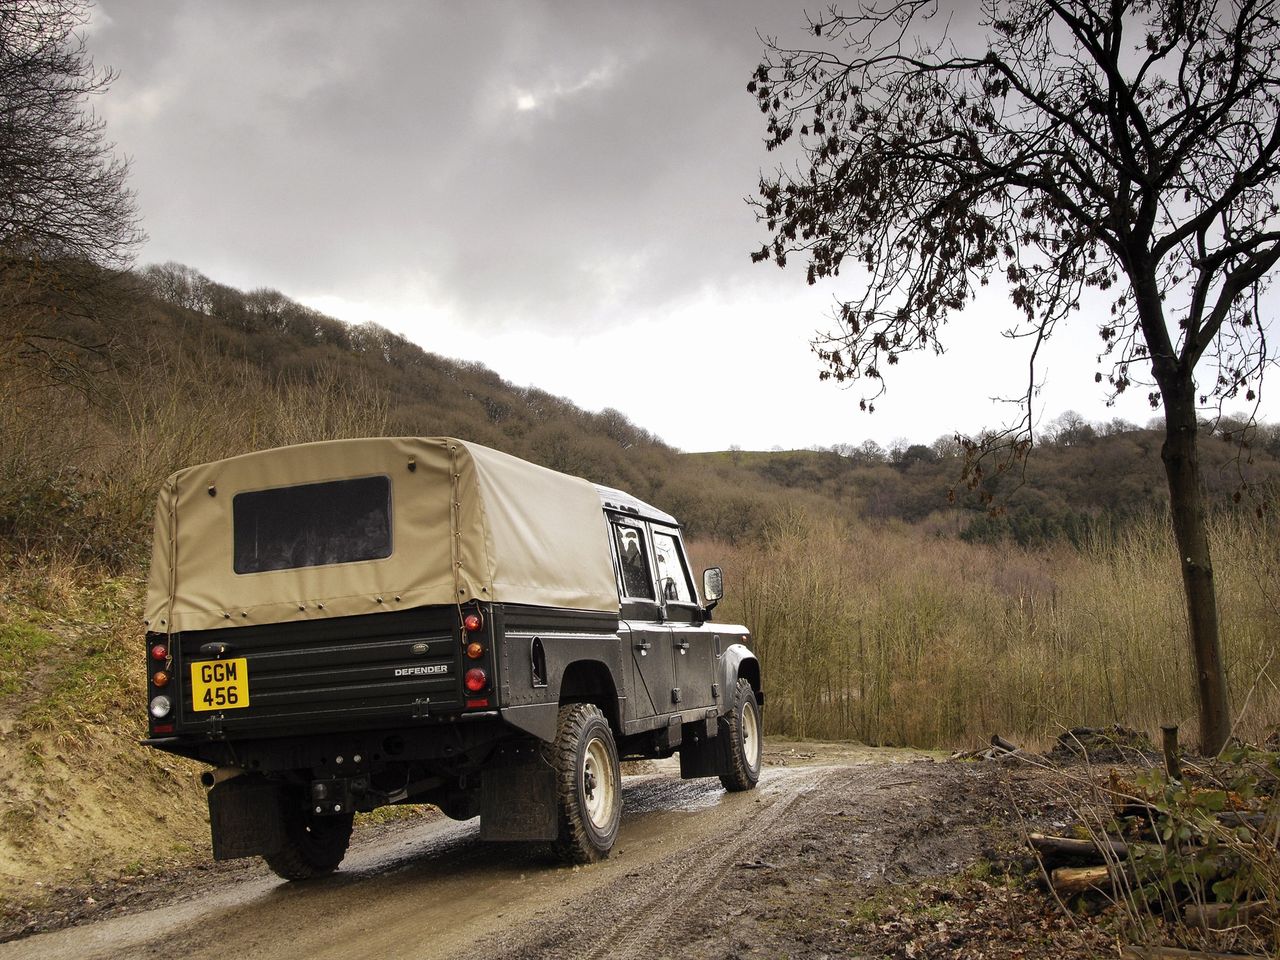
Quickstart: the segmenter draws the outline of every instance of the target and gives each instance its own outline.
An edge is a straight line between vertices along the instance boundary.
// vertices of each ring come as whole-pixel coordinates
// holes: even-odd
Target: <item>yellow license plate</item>
[[[195,662],[191,664],[192,703],[194,712],[243,708],[249,706],[249,683],[246,657],[221,660]]]

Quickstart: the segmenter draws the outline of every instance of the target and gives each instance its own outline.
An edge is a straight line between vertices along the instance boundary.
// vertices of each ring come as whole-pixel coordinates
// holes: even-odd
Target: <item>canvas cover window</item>
[[[388,476],[373,476],[239,493],[233,499],[234,529],[234,571],[240,574],[383,559],[391,556],[391,484]]]

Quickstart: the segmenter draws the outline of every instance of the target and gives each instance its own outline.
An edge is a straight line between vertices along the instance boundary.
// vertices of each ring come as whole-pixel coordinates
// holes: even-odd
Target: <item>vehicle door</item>
[[[682,710],[715,705],[718,699],[716,660],[719,654],[718,643],[714,630],[704,624],[705,617],[694,586],[690,568],[679,531],[674,528],[653,524],[651,528],[659,597],[663,607],[663,616],[671,631],[672,655],[674,667],[675,709]]]
[[[621,601],[622,624],[629,631],[631,648],[632,688],[628,703],[633,712],[632,719],[670,714],[673,708],[674,675],[670,629],[663,621],[663,606],[658,599],[652,559],[652,548],[643,520],[610,514],[611,546],[614,554]]]

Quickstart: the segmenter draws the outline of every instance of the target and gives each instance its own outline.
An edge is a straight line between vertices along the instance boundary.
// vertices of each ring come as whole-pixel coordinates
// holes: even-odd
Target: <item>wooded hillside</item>
[[[756,537],[779,510],[801,508],[816,515],[925,524],[934,532],[987,542],[1011,539],[1023,545],[1067,539],[1078,544],[1094,532],[1110,532],[1164,504],[1157,432],[1122,423],[1096,427],[1069,413],[1054,424],[1023,475],[994,477],[995,511],[959,483],[960,446],[946,436],[930,444],[902,441],[886,452],[873,442],[850,443],[831,450],[683,455],[615,409],[591,413],[540,389],[512,385],[481,364],[444,358],[376,325],[349,325],[264,288],[242,293],[181,265],[165,263],[120,280],[93,323],[76,314],[56,319],[48,332],[70,343],[63,366],[79,375],[7,383],[0,421],[0,537],[8,550],[65,553],[118,566],[145,560],[152,499],[159,480],[181,466],[284,443],[362,435],[457,435],[551,467],[627,490],[679,515],[693,536],[735,543]],[[1205,445],[1206,471],[1217,507],[1254,503],[1248,489],[1280,477],[1280,429],[1264,426],[1252,431],[1250,448],[1239,448],[1239,424],[1223,422]]]
[[[723,564],[729,592],[716,617],[749,626],[768,681],[767,732],[926,746],[971,744],[996,729],[1025,743],[1054,736],[1064,724],[1149,726],[1192,710],[1190,664],[1175,652],[1184,616],[1164,513],[1155,436],[1144,430],[1063,422],[1032,457],[1022,484],[994,515],[963,487],[947,502],[962,465],[952,443],[850,444],[835,450],[681,454],[616,411],[590,413],[536,388],[514,387],[481,365],[440,357],[376,326],[351,327],[270,291],[237,292],[183,267],[168,265],[110,279],[92,309],[47,318],[48,363],[0,381],[0,782],[11,804],[0,815],[0,889],[75,863],[92,873],[122,862],[185,862],[207,843],[202,796],[190,786],[197,766],[135,747],[144,732],[146,680],[139,618],[155,491],[162,478],[181,466],[287,443],[378,434],[457,435],[628,490],[679,516],[688,527],[696,565]],[[1205,443],[1217,514],[1213,529],[1231,685],[1245,734],[1263,730],[1277,711],[1274,641],[1280,581],[1274,517],[1255,490],[1277,475],[1274,428],[1264,428],[1245,452],[1222,438]],[[153,809],[167,810],[170,845],[155,850]],[[1241,490],[1240,468],[1255,486]]]

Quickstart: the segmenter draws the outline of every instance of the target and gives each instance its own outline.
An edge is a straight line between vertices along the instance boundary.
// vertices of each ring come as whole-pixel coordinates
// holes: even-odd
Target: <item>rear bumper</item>
[[[346,776],[363,769],[369,771],[408,764],[442,766],[464,770],[480,767],[490,750],[507,740],[528,736],[504,720],[498,710],[477,711],[361,727],[350,725],[287,731],[229,731],[216,737],[200,732],[143,739],[144,745],[220,767],[226,766],[266,774],[308,770],[312,776]]]

